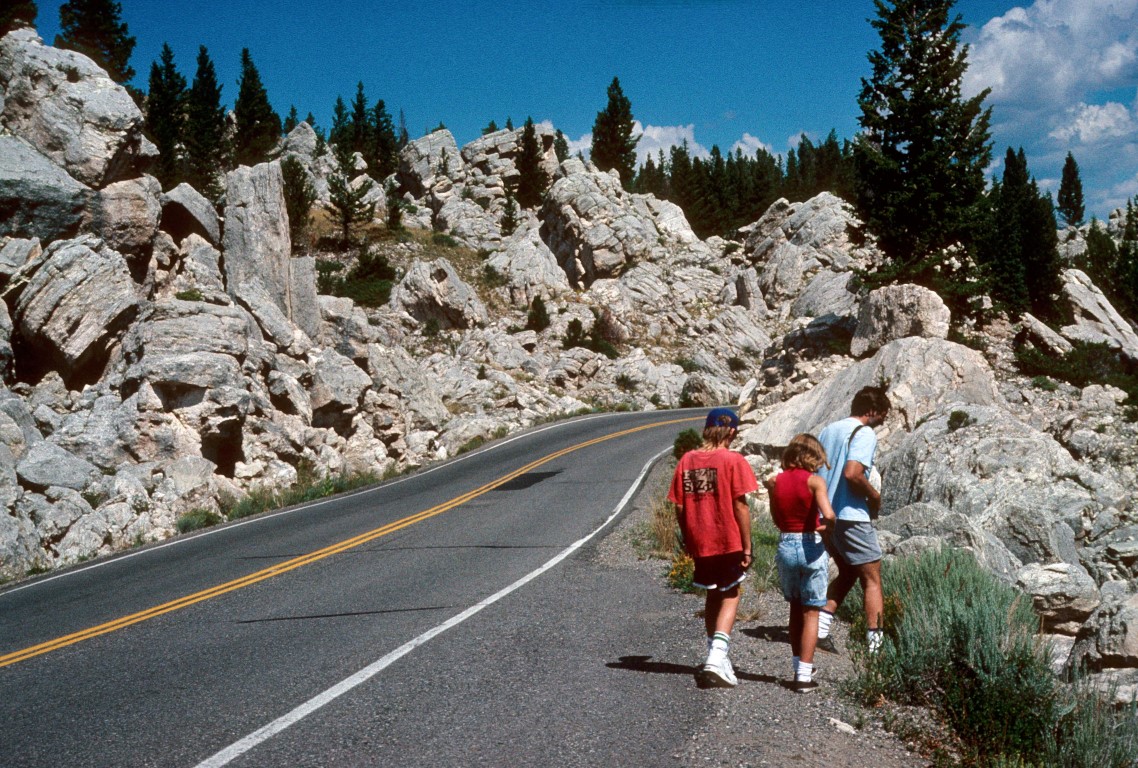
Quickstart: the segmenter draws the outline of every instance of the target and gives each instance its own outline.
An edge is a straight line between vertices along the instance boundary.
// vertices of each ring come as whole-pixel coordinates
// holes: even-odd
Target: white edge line
[[[115,557],[7,589],[0,588],[0,597],[43,585],[58,579],[67,578],[81,573],[136,557],[141,556],[207,536],[222,533],[236,528],[323,505],[391,486],[423,476],[523,438],[572,423],[615,415],[611,413],[590,414],[580,418],[563,420],[493,442],[477,450],[466,453],[418,472],[389,481],[379,485],[301,504],[286,509],[260,515],[223,526],[208,529],[191,536],[178,536],[160,544],[120,555]]]
[[[650,458],[609,517],[596,529],[567,548],[537,569],[439,625],[421,634],[275,720],[253,732],[198,764],[194,768],[220,768],[365,682],[416,648],[449,629],[463,622],[499,600],[520,588],[557,565],[593,538],[616,518],[639,489],[652,464],[672,448],[668,448]]]

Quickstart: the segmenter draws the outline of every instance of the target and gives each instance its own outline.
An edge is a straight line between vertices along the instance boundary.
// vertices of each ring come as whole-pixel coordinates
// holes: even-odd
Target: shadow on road
[[[620,657],[618,661],[605,664],[608,668],[660,674],[674,674],[687,675],[698,681],[697,674],[700,667],[659,661],[652,661],[652,656],[629,655]],[[780,679],[771,675],[754,674],[736,668],[735,672],[738,679],[764,683],[781,684]]]

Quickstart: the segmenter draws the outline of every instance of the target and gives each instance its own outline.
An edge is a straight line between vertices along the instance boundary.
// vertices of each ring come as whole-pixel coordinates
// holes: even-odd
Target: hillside
[[[1014,350],[1032,348],[1057,361],[1077,343],[1105,342],[1126,365],[1138,362],[1138,334],[1082,272],[1067,269],[1060,301],[1071,323],[1054,329],[1029,316],[955,328],[943,300],[926,289],[902,284],[866,294],[853,289],[853,270],[876,263],[876,249],[851,243],[852,214],[841,200],[826,192],[802,203],[777,202],[734,241],[696,238],[678,206],[622,190],[618,178],[574,157],[558,164],[551,133],[540,133],[544,167],[554,181],[539,208],[520,211],[515,231],[502,234],[507,192],[515,182],[521,131],[498,131],[460,148],[444,129],[409,143],[385,188],[404,202],[404,233],[384,231],[385,191],[377,185],[368,259],[380,258],[395,270],[389,301],[373,308],[318,292],[318,274],[333,260],[352,267],[362,252],[293,248],[279,158],[295,156],[308,174],[327,218],[329,162],[304,122],[282,140],[277,160],[229,172],[220,203],[184,184],[165,192],[148,172],[157,152],[142,134],[142,116],[126,92],[82,55],[45,46],[31,30],[15,30],[0,40],[0,351],[4,380],[0,400],[0,577],[19,578],[173,535],[186,514],[222,519],[247,497],[316,477],[399,473],[524,426],[593,408],[657,408],[735,402],[744,410],[743,450],[763,470],[791,436],[845,413],[852,393],[862,385],[886,382],[895,408],[882,432],[885,514],[880,526],[891,553],[913,552],[941,541],[970,548],[990,570],[1027,591],[1067,659],[1086,661],[1125,698],[1138,691],[1134,427],[1124,391],[1099,381],[1082,387],[1018,372]],[[1061,232],[1069,260],[1083,247],[1083,230]],[[530,321],[540,297],[549,323]]]

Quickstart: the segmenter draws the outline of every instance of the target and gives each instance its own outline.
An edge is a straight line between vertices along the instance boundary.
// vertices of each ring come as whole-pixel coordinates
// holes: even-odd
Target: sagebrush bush
[[[685,452],[699,448],[703,443],[702,433],[692,428],[681,431],[674,440],[673,449],[673,457],[677,459],[681,458]]]
[[[1034,637],[1038,622],[1029,597],[1004,584],[979,566],[970,553],[945,547],[888,563],[882,572],[887,605],[893,604],[892,617],[888,611],[882,626],[888,639],[878,654],[857,653],[857,670],[850,684],[851,692],[864,702],[876,702],[883,696],[898,702],[931,706],[943,714],[974,761],[986,762],[999,755],[1034,759],[1042,753],[1057,716],[1057,686],[1049,666],[1049,650]],[[863,637],[865,624],[856,620],[852,638]],[[849,606],[861,616],[860,606]]]

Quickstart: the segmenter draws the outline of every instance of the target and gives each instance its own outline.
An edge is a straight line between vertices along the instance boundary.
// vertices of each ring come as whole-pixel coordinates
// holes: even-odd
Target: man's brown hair
[[[883,416],[891,410],[891,404],[888,398],[884,387],[874,386],[867,386],[858,391],[854,396],[851,406],[851,416],[860,417],[875,412]]]

